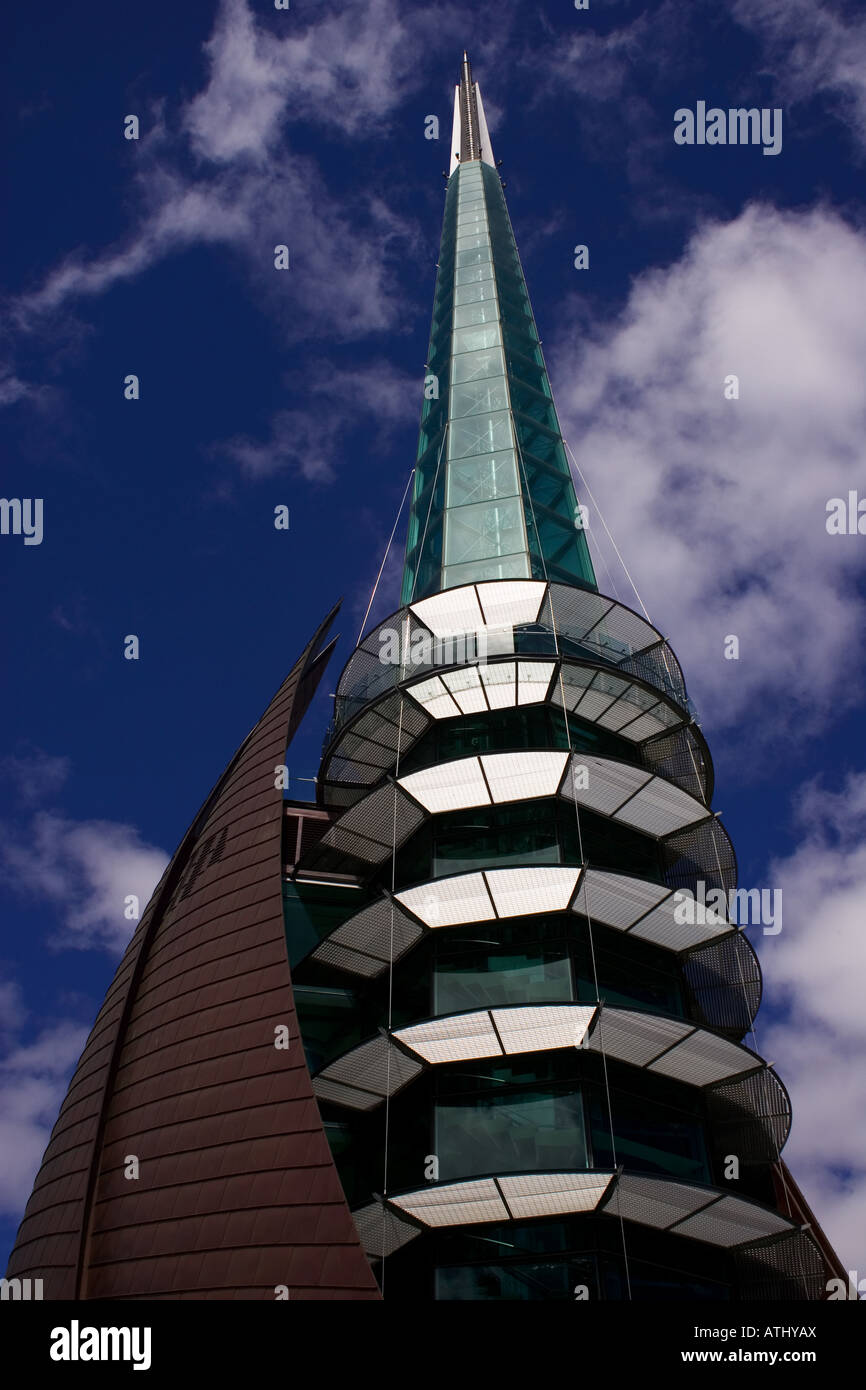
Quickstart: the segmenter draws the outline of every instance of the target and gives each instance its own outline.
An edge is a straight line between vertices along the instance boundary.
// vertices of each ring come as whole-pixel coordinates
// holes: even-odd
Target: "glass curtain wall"
[[[484,580],[550,578],[597,588],[585,536],[577,524],[578,510],[540,345],[498,175],[490,166],[474,160],[458,168],[449,182],[440,255],[414,491],[410,519],[402,601],[407,603],[448,588]]]

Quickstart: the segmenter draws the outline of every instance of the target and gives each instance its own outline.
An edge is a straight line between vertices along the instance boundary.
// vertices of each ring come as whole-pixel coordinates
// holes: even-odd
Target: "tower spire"
[[[473,80],[471,65],[468,55],[464,49],[460,81],[455,90],[454,113],[450,174],[457,168],[458,164],[479,160],[493,166],[494,160],[479,84]]]
[[[491,145],[480,89],[465,51],[455,97],[451,173],[448,182],[404,573],[403,594],[406,603],[452,588],[489,580],[552,579],[595,591],[596,583],[538,335]]]

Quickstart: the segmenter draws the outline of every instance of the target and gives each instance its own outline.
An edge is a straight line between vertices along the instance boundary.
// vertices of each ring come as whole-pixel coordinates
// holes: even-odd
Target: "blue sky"
[[[4,591],[0,840],[0,1246],[10,1246],[65,1085],[130,931],[122,898],[147,895],[194,813],[326,610],[342,594],[341,649],[291,753],[292,795],[309,796],[338,668],[355,643],[414,455],[448,155],[452,93],[465,45],[479,80],[565,433],[593,495],[590,528],[601,586],[638,605],[601,523],[602,514],[652,617],[678,652],[717,765],[716,800],[738,851],[742,886],[783,889],[784,927],[777,937],[751,928],[766,978],[757,1042],[791,1089],[796,1120],[785,1156],[847,1264],[866,1274],[866,946],[866,751],[863,678],[866,535],[828,536],[825,503],[854,489],[864,499],[866,16],[848,0],[658,0],[452,4],[294,0],[287,12],[259,0],[147,5],[147,14],[97,0],[82,7],[7,6],[3,21],[3,305],[0,364],[4,496],[45,500],[42,544],[0,535]],[[782,109],[783,149],[675,145],[674,111],[698,104]],[[402,526],[373,607],[374,620],[397,606]],[[274,271],[275,244],[290,246],[291,270]],[[124,661],[123,640],[138,634],[141,660]],[[590,246],[590,270],[574,270],[575,245]],[[140,376],[140,400],[124,400],[124,377]],[[290,531],[273,529],[276,505],[290,507]],[[140,140],[122,138],[126,115],[139,116]],[[423,138],[429,114],[439,115],[442,140]],[[724,378],[739,376],[740,399],[724,399]],[[723,657],[729,634],[740,638],[739,660]]]

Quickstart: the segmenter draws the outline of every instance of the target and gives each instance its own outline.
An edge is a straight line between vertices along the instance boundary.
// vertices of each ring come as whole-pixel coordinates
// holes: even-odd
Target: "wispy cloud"
[[[169,858],[165,852],[143,841],[134,826],[100,820],[76,821],[50,811],[38,811],[22,830],[5,826],[0,854],[0,879],[28,901],[47,901],[57,908],[61,926],[49,938],[54,947],[102,948],[118,955],[125,947],[137,923],[124,917],[125,898],[136,894],[142,913]]]
[[[851,773],[837,791],[814,781],[800,788],[796,816],[802,839],[795,853],[770,865],[769,881],[783,889],[784,925],[780,935],[759,938],[767,1002],[780,1011],[781,1019],[760,1033],[761,1052],[770,1059],[778,1058],[780,1073],[792,1096],[794,1122],[785,1157],[846,1266],[862,1270],[866,1242],[866,1072],[860,1063],[866,1044],[866,1015],[863,1008],[863,981],[866,970],[866,772]]]
[[[560,395],[565,431],[650,611],[682,657],[699,706],[717,726],[738,723],[748,712],[753,733],[780,736],[813,731],[858,696],[857,675],[862,670],[863,630],[857,585],[866,571],[863,538],[827,535],[826,501],[862,484],[862,445],[866,416],[862,384],[866,374],[866,238],[829,211],[790,214],[751,205],[735,221],[703,225],[675,265],[639,276],[617,321],[581,327],[582,339],[555,353],[554,380],[568,385]],[[739,400],[724,399],[724,383],[730,373],[739,376]],[[724,639],[739,637],[740,660],[725,660]],[[604,541],[597,518],[589,534]]]
[[[232,458],[249,476],[262,477],[287,467],[309,480],[327,482],[333,478],[349,434],[363,428],[383,448],[394,428],[417,419],[423,387],[423,374],[413,377],[383,361],[352,369],[336,368],[325,362],[310,364],[308,401],[305,409],[279,411],[273,418],[269,437],[263,441],[241,436],[212,446],[215,452]]]
[[[67,1086],[70,1073],[84,1046],[89,1029],[70,1020],[61,1020],[41,1029],[30,1043],[21,1041],[21,1031],[27,1017],[17,982],[0,981],[0,1041],[4,1054],[0,1059],[0,1213],[19,1216],[28,1197]]]
[[[259,21],[244,0],[223,0],[207,50],[210,68],[206,86],[173,115],[158,101],[143,122],[134,178],[136,212],[129,233],[114,245],[92,252],[76,250],[49,271],[40,285],[9,304],[10,320],[19,333],[63,331],[59,319],[81,303],[138,277],[167,256],[193,246],[223,246],[240,256],[263,303],[278,319],[287,339],[325,334],[330,341],[346,341],[397,325],[402,308],[390,284],[395,253],[416,246],[417,230],[367,188],[331,194],[315,161],[294,151],[285,128],[306,120],[339,131],[343,137],[369,140],[372,127],[390,118],[420,77],[412,57],[421,31],[440,43],[439,14],[402,17],[394,0],[376,0],[356,10],[326,11],[305,28],[285,38]],[[0,402],[18,400],[28,389],[10,367],[0,392]],[[293,270],[283,275],[274,270],[274,247],[288,244]]]
[[[828,98],[840,119],[849,126],[856,141],[866,146],[866,16],[817,0],[734,0],[731,10],[732,16],[761,40],[766,63],[771,68],[783,100],[793,103],[808,101],[819,95]]]
[[[29,748],[25,751],[8,755],[0,760],[0,777],[11,781],[20,800],[27,807],[56,798],[58,792],[68,778],[71,767],[70,759],[62,756],[53,756],[38,748]]]

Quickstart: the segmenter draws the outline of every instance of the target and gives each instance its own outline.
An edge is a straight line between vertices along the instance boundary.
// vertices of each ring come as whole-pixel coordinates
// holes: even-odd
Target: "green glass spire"
[[[461,81],[456,90],[451,169],[448,183],[401,600],[407,603],[462,584],[499,579],[546,578],[596,591],[597,587],[532,310],[500,180],[493,159],[481,96],[465,54]]]

